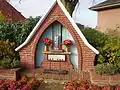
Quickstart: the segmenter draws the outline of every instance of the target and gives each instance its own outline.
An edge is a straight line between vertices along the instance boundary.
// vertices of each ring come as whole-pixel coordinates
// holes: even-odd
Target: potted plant
[[[72,45],[73,44],[71,40],[67,39],[63,41],[63,43],[66,47],[66,52],[69,52],[69,48],[71,44]]]
[[[45,51],[49,51],[49,47],[52,43],[52,40],[49,38],[43,38],[42,40],[45,45],[44,50]]]

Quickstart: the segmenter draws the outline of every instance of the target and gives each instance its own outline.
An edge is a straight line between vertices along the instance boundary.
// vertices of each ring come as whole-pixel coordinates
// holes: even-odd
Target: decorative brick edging
[[[19,80],[20,78],[20,69],[22,68],[16,68],[14,69],[0,69],[0,79],[4,79],[13,80]]]

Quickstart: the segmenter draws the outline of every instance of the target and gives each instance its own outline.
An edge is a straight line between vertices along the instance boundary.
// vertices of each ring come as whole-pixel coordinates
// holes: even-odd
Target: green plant
[[[107,63],[102,63],[104,64],[99,64],[95,66],[95,72],[99,74],[106,74],[110,75],[117,74],[119,71],[118,72],[119,68],[119,67],[113,64]]]
[[[105,34],[98,31],[94,29],[88,28],[82,28],[81,30],[85,36],[89,43],[97,49],[99,50],[100,49],[105,45],[105,41],[107,40],[107,36]]]
[[[12,43],[8,41],[10,40],[5,40],[7,41],[0,40],[0,60],[4,58],[5,57],[15,57],[15,50],[14,52],[15,47],[15,43]]]
[[[14,68],[20,67],[20,62],[21,61],[17,60],[7,57],[7,58],[2,59],[4,60],[0,60],[2,61],[0,65],[1,65],[1,68],[7,68],[5,69]]]
[[[7,22],[1,21],[0,24],[0,68],[9,68],[7,67],[11,68],[18,67],[19,61],[19,56],[18,52],[15,52],[15,48],[21,44],[27,37],[31,31],[38,21],[40,17],[33,18],[31,17],[23,21],[13,22]]]
[[[19,56],[17,52],[15,52],[14,48],[15,50],[15,43],[12,43],[8,40],[5,41],[1,40],[0,41],[0,68],[15,68],[19,66],[20,65],[19,62]]]
[[[13,59],[11,63],[11,68],[16,68],[20,67],[20,61],[15,59]]]
[[[116,36],[111,36],[105,35],[105,34],[93,29],[89,28],[83,28],[81,29],[83,33],[87,39],[89,43],[97,49],[98,49],[98,50],[100,53],[97,57],[95,61],[95,65],[99,64],[108,63],[106,62],[110,63],[114,64],[114,65],[120,62],[120,37]]]
[[[31,31],[38,21],[40,17],[33,18],[31,17],[23,21],[13,22],[1,22],[0,25],[0,40],[9,40],[11,42],[15,42],[15,45],[18,46],[24,41],[25,41],[25,40]]]
[[[101,63],[106,63],[106,62],[115,64],[119,62],[120,62],[120,57],[119,59],[120,51],[120,37],[109,36],[105,42],[105,44],[100,50],[99,48],[100,54],[98,57],[98,58],[97,62],[103,64]]]
[[[1,68],[10,68],[11,66],[11,62],[12,62],[11,58],[5,58],[1,61],[3,61],[1,66],[3,67]]]

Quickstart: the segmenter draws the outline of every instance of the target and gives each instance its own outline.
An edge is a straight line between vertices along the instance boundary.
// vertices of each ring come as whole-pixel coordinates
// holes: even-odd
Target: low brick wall
[[[15,68],[17,69],[0,69],[0,79],[14,80],[19,80],[20,78],[20,68]]]
[[[39,79],[49,79],[62,80],[66,81],[77,80],[87,80],[89,81],[90,79],[91,83],[102,86],[110,84],[108,85],[120,85],[120,74],[116,75],[101,75],[97,74],[93,71],[88,71],[90,72],[86,71],[82,71],[73,69],[73,70],[68,71],[68,74],[63,75],[61,74],[46,74],[42,73],[44,72],[44,69],[40,68],[36,68],[38,69],[28,69],[24,71],[26,72],[22,72],[25,74],[30,77],[34,76]]]
[[[120,85],[120,74],[114,75],[101,75],[97,74],[93,71],[90,71],[90,79],[92,83],[102,85],[109,85],[107,84],[112,85]]]

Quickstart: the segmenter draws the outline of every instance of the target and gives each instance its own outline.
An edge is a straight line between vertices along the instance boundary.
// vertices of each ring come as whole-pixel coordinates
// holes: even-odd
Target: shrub
[[[105,35],[105,34],[90,28],[82,28],[81,30],[90,44],[97,49],[100,53],[98,57],[97,57],[95,61],[95,65],[99,63],[101,63],[105,62],[106,58],[105,60],[104,56],[102,56],[103,50],[104,45],[105,46],[106,39],[107,41],[108,36]]]
[[[82,31],[89,43],[97,49],[98,49],[98,50],[100,53],[96,59],[95,61],[95,65],[100,64],[107,63],[111,63],[115,65],[119,63],[120,63],[120,37],[116,36],[111,36],[105,35],[105,34],[93,29],[83,28]],[[119,65],[120,67],[120,64]]]
[[[3,59],[5,57],[15,57],[15,50],[14,52],[15,47],[15,43],[12,43],[8,41],[10,40],[2,41],[4,40],[0,40],[0,59]]]
[[[102,56],[108,61],[106,62],[112,63],[116,63],[116,60],[117,62],[119,58],[120,46],[120,37],[109,36],[105,43],[105,44],[101,51],[100,51]]]
[[[20,67],[20,61],[15,59],[7,58],[3,58],[5,59],[1,60],[0,67],[1,68],[9,69],[10,68],[16,68]]]
[[[13,22],[7,22],[1,21],[0,24],[0,68],[11,68],[18,67],[19,65],[19,56],[18,52],[16,52],[14,51],[15,47],[19,46],[27,37],[31,31],[38,21],[40,17],[33,18],[31,17],[23,21]]]
[[[15,45],[18,46],[25,40],[31,31],[38,21],[40,17],[33,18],[31,17],[23,21],[13,22],[1,22],[0,25],[0,40],[9,40],[11,42],[15,42]]]
[[[13,61],[9,58],[4,58],[2,61],[1,67],[4,68],[10,68],[11,66],[11,62]]]
[[[97,49],[102,48],[105,44],[106,39],[107,41],[107,36],[103,33],[100,32],[93,29],[82,28],[81,30],[85,36],[89,43]]]
[[[16,68],[20,67],[20,61],[15,59],[13,59],[13,61],[11,63],[11,68]]]
[[[14,48],[15,50],[15,43],[12,43],[8,41],[10,40],[2,41],[4,40],[0,40],[0,68],[14,68],[19,66],[19,56],[17,52],[15,52]]]
[[[99,74],[106,74],[111,75],[119,73],[119,67],[113,64],[107,63],[102,63],[104,64],[99,64],[95,66],[95,72]]]

